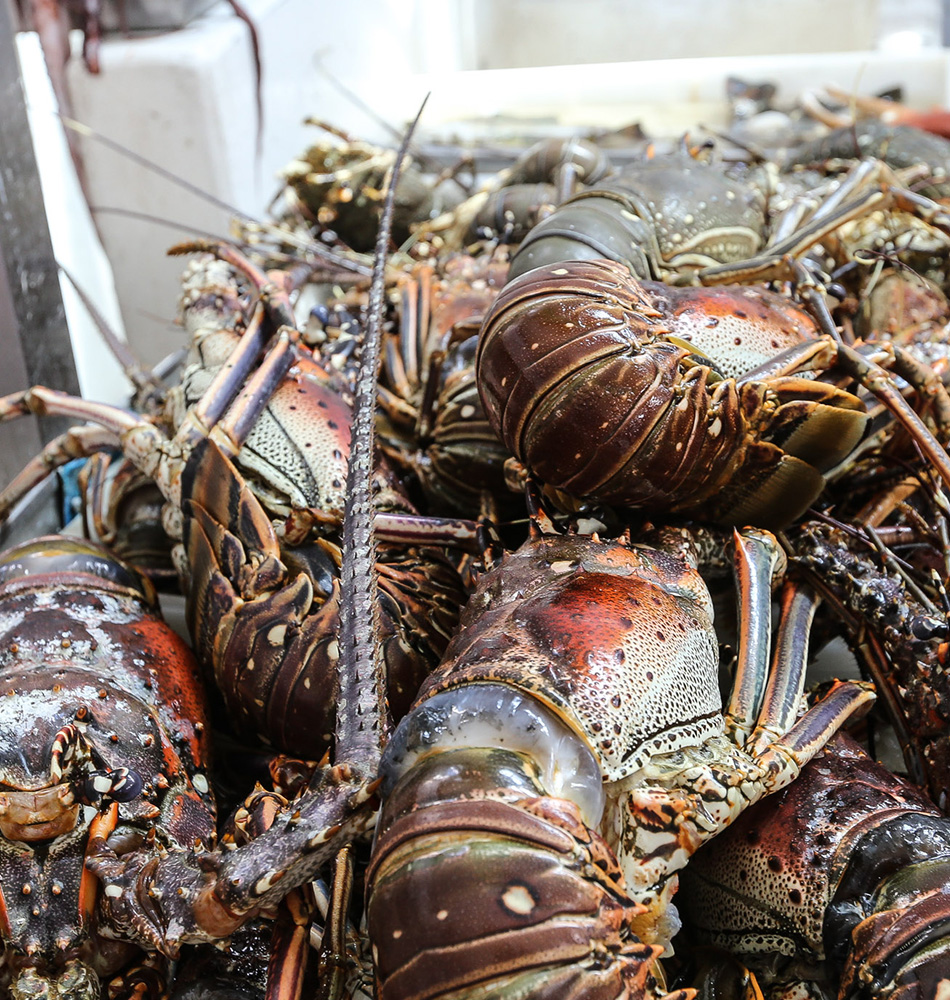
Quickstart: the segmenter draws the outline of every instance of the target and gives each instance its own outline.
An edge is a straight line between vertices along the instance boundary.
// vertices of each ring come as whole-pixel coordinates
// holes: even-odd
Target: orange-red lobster
[[[184,642],[161,619],[154,590],[146,579],[95,544],[63,536],[50,536],[16,546],[0,555],[0,684],[0,938],[3,944],[3,984],[15,1000],[38,995],[75,1000],[100,1000],[99,978],[113,976],[139,953],[132,940],[116,936],[104,909],[114,888],[99,882],[83,865],[97,843],[108,841],[117,850],[131,850],[151,841],[157,850],[211,848],[215,834],[215,807],[208,780],[209,751],[204,709],[204,692],[193,655]]]

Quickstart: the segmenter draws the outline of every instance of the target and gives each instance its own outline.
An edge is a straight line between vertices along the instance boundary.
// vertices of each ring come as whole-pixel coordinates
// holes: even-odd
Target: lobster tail
[[[888,997],[903,1000],[924,1000],[941,995],[940,984],[947,984],[950,961],[950,825],[945,817],[910,812],[884,821],[857,841],[826,918],[826,938],[851,942],[839,990],[842,1000],[863,1000],[868,997]]]
[[[704,518],[730,524],[785,525],[805,510],[824,487],[823,472],[842,461],[863,435],[868,419],[860,399],[846,391],[796,375],[815,363],[814,327],[805,315],[762,289],[735,289],[726,294],[674,289],[635,280],[622,265],[608,260],[574,260],[532,269],[504,287],[482,325],[475,368],[486,416],[505,444],[549,489],[579,499],[675,512],[701,512]],[[732,343],[720,366],[713,338],[696,324],[706,294],[719,315],[706,315],[706,322]]]
[[[643,944],[636,935],[637,918],[645,910],[626,895],[621,872],[607,844],[584,823],[577,805],[564,799],[545,798],[536,767],[525,754],[494,748],[446,750],[423,759],[397,784],[382,813],[374,858],[367,877],[369,934],[374,943],[380,1000],[433,1000],[443,998],[519,996],[536,1000],[618,1000],[663,995],[654,976],[660,946]],[[676,1000],[687,1000],[692,991],[676,991]]]

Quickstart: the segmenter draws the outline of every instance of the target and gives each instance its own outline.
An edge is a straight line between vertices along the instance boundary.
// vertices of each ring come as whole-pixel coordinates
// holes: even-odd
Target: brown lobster
[[[806,315],[779,296],[759,288],[681,289],[634,279],[624,267],[608,260],[583,260],[536,268],[507,284],[484,320],[475,367],[486,414],[506,446],[555,493],[584,500],[698,514],[709,520],[777,526],[793,520],[812,502],[824,485],[822,473],[846,457],[865,431],[864,405],[850,392],[802,375],[837,367],[872,390],[910,431],[945,481],[950,481],[950,458],[896,389],[892,379],[870,359],[827,335],[818,336]]]
[[[689,923],[701,937],[738,953],[775,989],[771,996],[835,996],[842,1000],[937,1000],[950,987],[950,822],[916,787],[877,764],[851,738],[839,733],[805,768],[790,788],[750,809],[736,824],[695,856],[683,876],[683,909]]]
[[[508,257],[497,253],[474,256],[461,253],[443,256],[436,264],[420,263],[398,280],[394,291],[399,300],[397,328],[386,333],[383,346],[378,433],[381,448],[395,467],[419,482],[429,512],[478,516],[484,491],[498,501],[510,504],[512,496],[505,484],[503,465],[511,454],[501,445],[485,417],[475,380],[474,359],[478,325],[504,283]]]
[[[663,973],[657,961],[678,925],[673,905],[678,871],[701,844],[727,826],[748,804],[792,780],[801,766],[842,722],[874,696],[849,682],[838,685],[821,704],[796,721],[813,599],[800,588],[787,591],[774,664],[768,667],[772,573],[778,559],[774,538],[749,529],[735,541],[742,621],[741,666],[725,713],[717,684],[718,650],[708,592],[697,571],[697,551],[685,532],[661,532],[658,547],[551,533],[551,523],[536,519],[530,540],[482,577],[441,667],[431,676],[385,750],[381,770],[385,800],[367,881],[368,917],[380,1000],[500,995],[617,998],[665,996]],[[689,990],[668,994],[687,1000]]]
[[[328,748],[333,733],[341,556],[340,533],[350,441],[351,401],[345,380],[299,344],[296,329],[282,325],[277,345],[242,388],[241,384],[276,322],[293,320],[286,294],[231,246],[208,244],[218,255],[190,267],[183,292],[183,319],[193,342],[180,385],[167,395],[160,422],[39,389],[9,398],[8,417],[30,406],[85,415],[106,425],[94,440],[112,448],[120,444],[171,503],[173,532],[182,535],[181,516],[187,520],[182,573],[191,596],[188,619],[197,654],[221,691],[233,725],[243,735],[259,737],[283,752],[319,760]],[[457,573],[439,551],[406,546],[421,528],[399,484],[383,463],[375,472],[376,507],[395,533],[395,544],[380,547],[379,637],[389,678],[390,708],[397,718],[406,710],[425,673],[437,663],[455,623],[462,595]],[[62,458],[72,456],[73,435],[64,436],[26,470],[3,496],[5,506]],[[208,448],[190,478],[186,503],[180,499],[184,459],[207,433],[235,462]],[[269,561],[270,575],[240,574],[234,552]],[[249,321],[238,277],[243,275],[260,294]],[[270,515],[244,496],[247,490],[263,503]]]
[[[811,521],[804,523],[791,538],[796,564],[809,575],[847,629],[847,638],[867,674],[873,679],[902,748],[908,773],[928,790],[934,801],[945,810],[950,802],[950,691],[946,681],[947,642],[950,626],[940,590],[928,566],[914,568],[881,544],[875,528],[854,529]],[[918,523],[904,531],[920,543]],[[888,527],[879,525],[878,530],[887,535]]]

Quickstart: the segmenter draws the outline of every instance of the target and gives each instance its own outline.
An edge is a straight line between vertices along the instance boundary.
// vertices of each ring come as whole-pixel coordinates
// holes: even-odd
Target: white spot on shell
[[[339,646],[338,641],[334,639],[326,647],[328,660],[335,661],[339,659]]]
[[[436,912],[436,919],[440,921],[444,921],[448,916],[448,910],[443,909]]]
[[[402,937],[403,932],[401,929],[397,929],[392,932],[392,937],[397,940]]]
[[[121,897],[122,893],[122,888],[117,885],[106,885],[104,891],[106,896],[113,898]]]
[[[508,885],[502,894],[501,899],[504,906],[511,912],[523,916],[531,913],[535,906],[535,901],[531,894],[525,886],[517,884]]]
[[[551,273],[552,275],[561,276],[566,275],[569,273],[567,269],[563,268],[559,268],[557,269],[552,269]]]
[[[207,794],[209,790],[209,784],[205,775],[201,773],[196,773],[192,779],[192,783],[195,789],[201,794]]]
[[[709,436],[715,438],[720,434],[722,427],[721,419],[717,416],[710,426],[708,432]]]
[[[267,639],[270,644],[276,646],[281,646],[284,642],[287,629],[286,625],[281,624],[272,627],[267,634]]]
[[[465,404],[460,411],[460,416],[464,419],[469,419],[475,415],[476,409],[472,404]]]

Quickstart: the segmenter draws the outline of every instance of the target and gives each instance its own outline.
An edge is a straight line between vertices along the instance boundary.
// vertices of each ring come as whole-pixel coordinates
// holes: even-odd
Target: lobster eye
[[[92,772],[82,782],[82,797],[86,802],[93,803],[106,796],[116,802],[129,802],[140,794],[144,786],[143,778],[133,769],[122,767],[110,771],[102,770]]]
[[[915,638],[926,641],[936,638],[946,639],[950,633],[950,629],[945,621],[926,615],[915,615],[911,621],[911,631]]]

